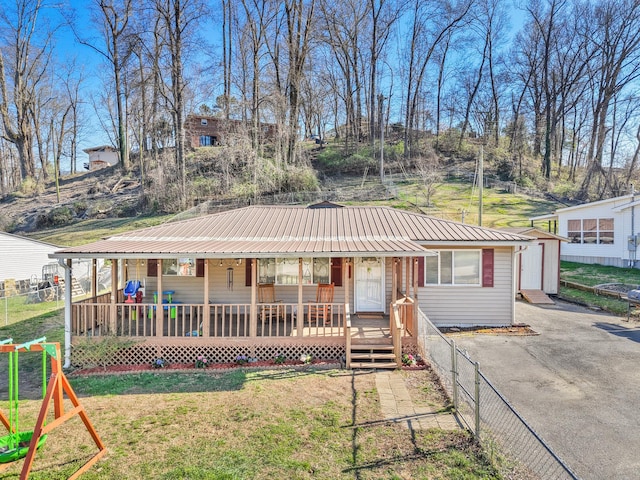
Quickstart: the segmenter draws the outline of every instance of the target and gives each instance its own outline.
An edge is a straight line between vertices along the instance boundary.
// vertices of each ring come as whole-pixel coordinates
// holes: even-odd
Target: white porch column
[[[64,269],[65,294],[64,303],[64,363],[63,368],[66,369],[71,366],[71,349],[72,327],[72,273],[71,268],[72,260],[67,258],[66,262],[59,258],[58,262]]]

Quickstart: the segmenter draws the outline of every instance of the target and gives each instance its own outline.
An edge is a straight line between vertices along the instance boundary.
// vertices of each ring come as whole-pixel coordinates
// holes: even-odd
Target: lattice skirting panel
[[[424,357],[424,353],[418,344],[415,338],[409,337],[403,337],[402,342],[402,352],[408,354],[415,355],[413,356],[419,355]]]
[[[302,354],[310,354],[314,359],[338,361],[345,355],[345,345],[341,342],[314,343],[293,341],[277,344],[242,343],[216,344],[198,343],[185,344],[157,343],[147,342],[124,346],[113,345],[111,349],[104,345],[100,345],[100,341],[82,341],[73,343],[72,354],[72,365],[77,368],[88,368],[97,366],[133,365],[150,364],[160,357],[170,364],[193,364],[199,356],[204,356],[212,363],[234,363],[238,356],[243,355],[261,361],[269,361],[280,355],[285,355],[288,360],[298,360]]]

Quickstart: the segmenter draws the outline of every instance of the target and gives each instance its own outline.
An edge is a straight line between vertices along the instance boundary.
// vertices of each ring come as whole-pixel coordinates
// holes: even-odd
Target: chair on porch
[[[311,325],[322,323],[330,325],[332,320],[331,304],[333,303],[334,293],[334,283],[326,284],[321,283],[317,286],[315,303],[313,302],[309,303],[309,313],[308,320]]]
[[[275,285],[272,283],[262,283],[258,285],[258,293],[259,315],[262,321],[269,320],[279,320],[284,319],[284,306],[278,304],[282,303],[282,300],[277,300],[275,293]]]

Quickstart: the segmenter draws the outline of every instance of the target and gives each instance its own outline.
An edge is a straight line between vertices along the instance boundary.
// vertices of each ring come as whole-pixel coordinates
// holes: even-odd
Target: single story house
[[[111,166],[117,165],[119,161],[119,150],[111,146],[105,145],[84,149],[83,151],[89,155],[89,162],[85,165],[85,169],[92,171]]]
[[[0,256],[2,259],[2,266],[0,269],[0,282],[10,279],[18,281],[23,280],[29,280],[33,277],[39,281],[42,276],[42,271],[43,267],[51,262],[49,255],[60,249],[62,247],[25,237],[4,232],[0,232]]]
[[[561,260],[583,263],[607,265],[621,267],[638,266],[638,248],[640,244],[640,198],[634,194],[622,196],[559,209],[551,214],[531,218],[532,225],[536,222],[547,222],[548,230],[568,239],[561,245]]]
[[[562,242],[567,242],[566,238],[560,236],[535,227],[514,227],[503,230],[531,237],[535,239],[516,259],[516,285],[518,291],[527,290],[540,290],[547,294],[554,295],[558,294],[560,283],[560,254]]]
[[[230,362],[240,354],[267,361],[282,353],[293,359],[306,352],[317,358],[345,358],[349,366],[359,365],[353,358],[377,359],[392,356],[397,366],[402,352],[417,352],[417,323],[423,314],[440,326],[509,325],[515,321],[515,258],[533,239],[527,236],[449,221],[387,207],[343,206],[326,202],[308,206],[252,206],[116,235],[93,243],[57,251],[51,256],[70,266],[72,259],[105,259],[112,265],[111,293],[97,295],[93,285],[91,298],[74,303],[66,297],[67,364],[87,362],[91,355],[90,343],[105,335],[114,334],[132,341],[112,363],[150,363],[159,356],[171,362],[193,362],[198,354],[219,362]],[[372,324],[378,338],[364,338],[359,335]],[[71,268],[64,274],[71,281]]]

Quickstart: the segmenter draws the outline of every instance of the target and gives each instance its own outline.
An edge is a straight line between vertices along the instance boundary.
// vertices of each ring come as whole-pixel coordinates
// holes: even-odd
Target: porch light
[[[236,265],[239,266],[241,265],[242,261],[242,259],[240,258],[236,258]]]

